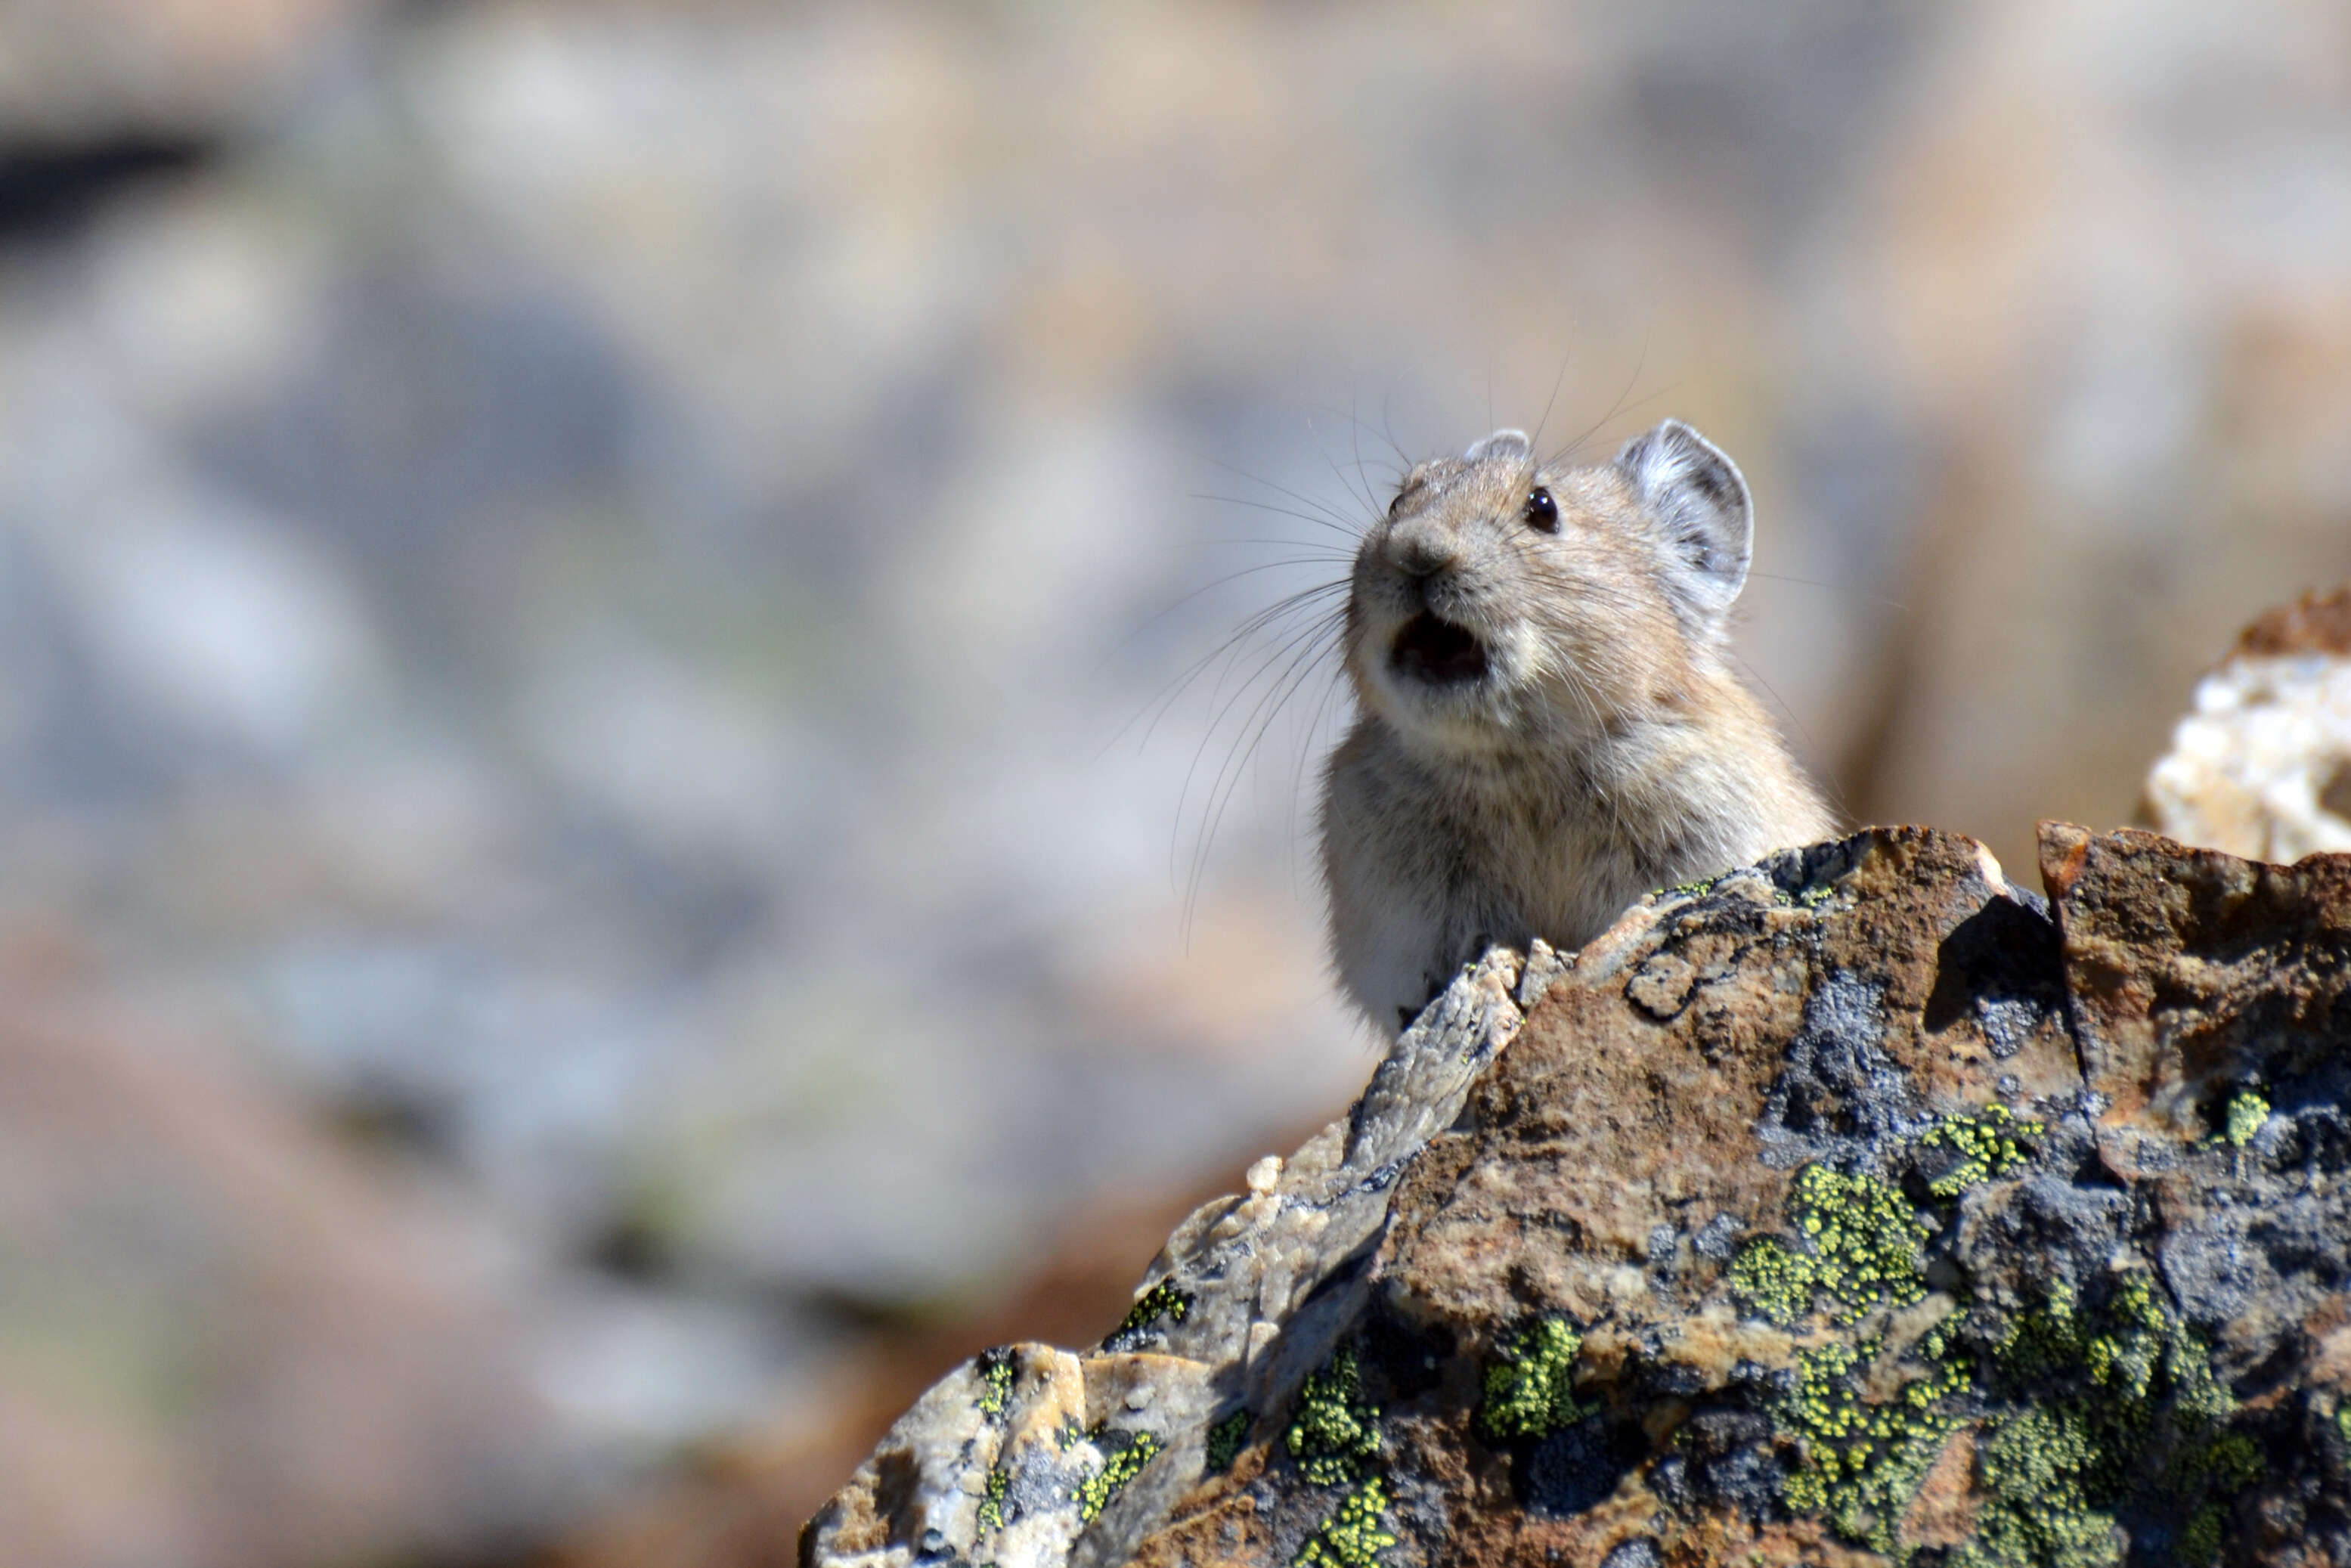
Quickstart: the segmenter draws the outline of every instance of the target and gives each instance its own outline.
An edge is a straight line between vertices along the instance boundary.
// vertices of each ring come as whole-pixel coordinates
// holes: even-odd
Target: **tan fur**
[[[1747,864],[1773,850],[1830,837],[1834,818],[1727,662],[1721,619],[1745,574],[1747,497],[1735,467],[1685,427],[1667,422],[1681,452],[1719,461],[1737,504],[1736,560],[1694,571],[1666,507],[1645,503],[1635,443],[1615,465],[1542,470],[1516,433],[1499,433],[1462,457],[1421,465],[1406,480],[1389,516],[1365,534],[1354,562],[1343,649],[1360,715],[1325,769],[1321,831],[1336,967],[1351,997],[1382,1029],[1396,1029],[1489,942],[1580,947],[1644,893]],[[1476,680],[1435,685],[1397,666],[1397,635],[1422,611],[1477,636],[1488,664]],[[1528,524],[1529,495],[1540,484],[1556,501],[1556,534]],[[1714,501],[1719,489],[1668,492]]]

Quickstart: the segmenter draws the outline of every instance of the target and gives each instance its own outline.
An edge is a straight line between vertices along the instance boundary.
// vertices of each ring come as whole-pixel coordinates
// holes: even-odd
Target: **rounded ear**
[[[1503,428],[1496,431],[1472,444],[1464,454],[1465,461],[1479,462],[1492,458],[1521,460],[1531,455],[1531,444],[1525,432],[1513,428]]]
[[[1743,476],[1729,458],[1688,424],[1670,418],[1628,443],[1618,454],[1614,465],[1654,524],[1666,550],[1667,587],[1686,618],[1709,628],[1716,626],[1743,587],[1750,565],[1752,532],[1752,505]]]

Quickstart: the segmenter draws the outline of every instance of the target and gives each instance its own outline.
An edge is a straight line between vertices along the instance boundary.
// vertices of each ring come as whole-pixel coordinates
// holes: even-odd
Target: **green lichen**
[[[1806,884],[1792,891],[1775,882],[1771,888],[1771,894],[1775,904],[1782,907],[1799,907],[1816,911],[1835,896],[1838,890],[1834,881]]]
[[[1899,1557],[1898,1527],[1904,1513],[1959,1422],[1949,1403],[1968,1385],[1967,1372],[1949,1350],[1949,1335],[1937,1333],[1919,1342],[1893,1397],[1872,1401],[1864,1395],[1885,1349],[1876,1340],[1852,1346],[1832,1343],[1798,1354],[1795,1385],[1780,1407],[1784,1423],[1801,1440],[1801,1460],[1785,1483],[1783,1500],[1794,1511],[1822,1516],[1841,1537]]]
[[[1309,1480],[1318,1485],[1349,1488],[1335,1510],[1292,1558],[1293,1568],[1373,1568],[1384,1548],[1395,1544],[1396,1538],[1381,1528],[1381,1518],[1391,1501],[1385,1479],[1366,1470],[1382,1448],[1377,1429],[1381,1411],[1364,1398],[1359,1362],[1353,1345],[1341,1345],[1322,1369],[1305,1377],[1294,1416],[1284,1436],[1285,1448]],[[1248,1430],[1248,1411],[1234,1416],[1236,1448]]]
[[[2261,1479],[2267,1468],[2261,1451],[2251,1437],[2241,1432],[2226,1432],[2214,1438],[2197,1457],[2207,1484],[2215,1490],[2231,1495]]]
[[[1088,1437],[1087,1431],[1074,1416],[1066,1417],[1054,1433],[1057,1448],[1065,1453]]]
[[[2079,1404],[2064,1402],[2021,1411],[1997,1423],[1978,1444],[1977,1472],[1980,1487],[1991,1498],[1979,1515],[1974,1539],[1959,1548],[1952,1560],[1960,1568],[2097,1568],[2119,1561],[2121,1542],[2112,1513],[2098,1504],[2111,1493],[2100,1479],[2111,1458],[2105,1438]]]
[[[2006,1176],[2027,1162],[2031,1153],[2024,1141],[2039,1137],[2046,1129],[2041,1122],[2016,1117],[2006,1106],[1993,1103],[1974,1113],[1951,1117],[1938,1124],[1919,1140],[1920,1147],[1949,1149],[1960,1156],[1957,1165],[1929,1184],[1929,1193],[1939,1198],[1955,1198],[1977,1184]]]
[[[2225,1110],[2223,1138],[2233,1147],[2241,1150],[2247,1145],[2264,1125],[2272,1111],[2271,1103],[2258,1089],[2250,1086],[2241,1090],[2230,1102]]]
[[[1187,1317],[1194,1297],[1169,1281],[1163,1280],[1135,1301],[1121,1324],[1102,1342],[1104,1352],[1129,1352],[1140,1347],[1155,1326],[1164,1320],[1181,1322]]]
[[[1933,1232],[1897,1188],[1866,1173],[1846,1175],[1815,1163],[1801,1170],[1789,1197],[1789,1215],[1803,1249],[1798,1251],[1771,1238],[1758,1239],[1742,1248],[1730,1270],[1730,1289],[1773,1322],[1791,1322],[1809,1311],[1819,1295],[1832,1299],[1834,1322],[1851,1325],[1878,1305],[1907,1306],[1924,1297],[1922,1242]]]
[[[997,1347],[984,1351],[977,1359],[977,1371],[983,1390],[976,1403],[978,1412],[991,1423],[999,1421],[1007,1414],[1014,1381],[1012,1353],[1008,1347]]]
[[[1541,1437],[1593,1414],[1597,1407],[1581,1403],[1573,1396],[1571,1370],[1583,1341],[1579,1331],[1561,1317],[1545,1316],[1516,1331],[1498,1350],[1496,1361],[1484,1369],[1482,1396],[1475,1422],[1481,1436],[1494,1445]]]
[[[1247,1407],[1236,1411],[1209,1427],[1206,1444],[1206,1466],[1208,1474],[1221,1474],[1229,1470],[1242,1449],[1253,1419],[1252,1414]]]
[[[1291,1560],[1292,1568],[1374,1568],[1384,1549],[1396,1544],[1397,1538],[1382,1527],[1382,1518],[1391,1500],[1385,1482],[1376,1476],[1365,1479],[1344,1495],[1332,1517],[1318,1528]]]
[[[1311,1482],[1326,1487],[1351,1484],[1362,1478],[1364,1463],[1376,1455],[1380,1445],[1376,1426],[1381,1411],[1363,1399],[1359,1364],[1353,1348],[1342,1345],[1322,1371],[1307,1375],[1300,1394],[1298,1410],[1285,1434],[1285,1447]]]
[[[1710,892],[1722,878],[1717,877],[1689,881],[1661,889],[1653,896],[1676,895],[1695,897],[1702,896]]]
[[[1138,1475],[1145,1465],[1166,1447],[1161,1438],[1145,1431],[1132,1434],[1093,1475],[1079,1484],[1075,1493],[1081,1523],[1091,1523],[1117,1494]],[[1098,1443],[1103,1439],[1100,1428],[1092,1435]]]
[[[2196,1511],[2180,1533],[2175,1556],[2182,1563],[2200,1566],[2216,1561],[2222,1542],[2222,1532],[2225,1512],[2218,1504],[2207,1504]]]
[[[2335,1419],[2338,1433],[2346,1448],[2346,1468],[2351,1468],[2351,1403],[2347,1403],[2335,1409]]]
[[[1979,1357],[1966,1346],[1967,1316],[1946,1318],[1890,1367],[1881,1341],[1823,1343],[1798,1353],[1793,1386],[1777,1409],[1784,1430],[1799,1440],[1799,1461],[1782,1489],[1792,1511],[1823,1518],[1840,1537],[1904,1561],[1898,1523],[1969,1406],[1980,1414],[1974,1468],[1982,1501],[1972,1540],[1952,1550],[1949,1568],[2104,1568],[2119,1561],[2124,1541],[2116,1518],[2124,1507],[2179,1521],[2171,1560],[2196,1568],[2217,1556],[2231,1498],[2261,1477],[2264,1462],[2254,1441],[2225,1426],[2236,1405],[2211,1372],[2210,1349],[2175,1320],[2147,1273],[2120,1279],[2095,1314],[2082,1312],[2070,1287],[2053,1287],[2041,1304],[2013,1316]]]
[[[2119,1561],[2123,1544],[2116,1516],[2126,1506],[2180,1519],[2172,1560],[2193,1568],[2218,1556],[2230,1499],[2260,1478],[2264,1465],[2257,1445],[2226,1427],[2236,1403],[2212,1373],[2210,1349],[2173,1318],[2148,1273],[2125,1275],[2095,1314],[2081,1311],[2072,1289],[2056,1286],[2041,1305],[2018,1315],[1991,1349],[1992,1390],[2013,1402],[2013,1410],[1988,1420],[1978,1445],[1978,1476],[1988,1499],[1979,1516],[1976,1538],[1950,1558],[1952,1568],[2095,1568]]]
[[[1728,1280],[1732,1291],[1764,1317],[1777,1323],[1792,1323],[1812,1309],[1816,1281],[1811,1259],[1792,1249],[1774,1237],[1752,1238],[1741,1247],[1733,1260]]]
[[[1809,1313],[1823,1295],[1830,1299],[1834,1321],[1849,1326],[1880,1306],[1907,1306],[1924,1297],[1923,1244],[1934,1230],[1896,1186],[1865,1172],[1845,1174],[1815,1163],[1800,1171],[1787,1201],[1797,1246],[1770,1236],[1750,1239],[1734,1259],[1729,1281],[1731,1291],[1771,1321],[1787,1324]],[[1928,1185],[1931,1197],[1949,1202],[1981,1182],[2011,1175],[2032,1157],[2029,1144],[2046,1129],[1997,1103],[1936,1123],[1917,1139],[1917,1148],[1946,1150],[1959,1156],[1956,1164]]]
[[[1799,1456],[1782,1488],[1792,1511],[1822,1519],[1840,1538],[1904,1561],[1899,1521],[1955,1429],[1974,1424],[1980,1508],[1973,1539],[1948,1554],[1949,1568],[2099,1568],[2120,1561],[2122,1511],[2173,1521],[2172,1560],[2193,1568],[2213,1562],[2224,1537],[2230,1500],[2262,1474],[2257,1445],[2226,1426],[2236,1406],[2211,1371],[2210,1349],[2177,1321],[2149,1273],[2119,1278],[2093,1313],[2063,1283],[1990,1333],[1963,1312],[1946,1318],[1890,1363],[1885,1340],[1816,1343],[1801,1350],[1775,1414]],[[1898,1189],[1877,1177],[1812,1165],[1800,1171],[1787,1200],[1793,1241],[1763,1236],[1742,1246],[1729,1272],[1729,1288],[1761,1315],[1789,1324],[1823,1307],[1838,1325],[1855,1325],[1878,1308],[1908,1306],[1925,1298],[1924,1246],[1932,1228]],[[1927,1190],[1942,1202],[2022,1168],[2043,1126],[1996,1105],[1937,1124],[1918,1142],[1959,1157]],[[2269,1113],[2265,1102],[2232,1116],[2231,1130],[2249,1139]]]
[[[977,1511],[978,1525],[985,1530],[1000,1530],[1005,1522],[1003,1509],[1009,1484],[1009,1473],[999,1465],[987,1476],[985,1495]]]
[[[1922,1243],[1931,1232],[1907,1198],[1891,1185],[1866,1174],[1841,1175],[1826,1166],[1813,1165],[1799,1173],[1791,1206],[1800,1236],[1810,1244],[1817,1287],[1839,1303],[1838,1321],[1851,1322],[1879,1303],[1906,1306],[1924,1297]]]
[[[2050,1287],[2041,1305],[2015,1316],[1992,1349],[2000,1368],[2020,1385],[2044,1384],[2078,1369],[2095,1386],[2113,1389],[2128,1401],[2142,1402],[2151,1391],[2163,1356],[2169,1321],[2147,1274],[2134,1272],[2118,1282],[2095,1323],[2083,1320],[2074,1288],[2061,1281]]]

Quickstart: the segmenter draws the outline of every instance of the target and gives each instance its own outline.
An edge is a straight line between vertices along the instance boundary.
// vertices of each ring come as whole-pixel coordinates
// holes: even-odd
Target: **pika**
[[[1343,624],[1343,665],[1357,699],[1357,717],[1325,768],[1319,823],[1335,969],[1352,999],[1383,1030],[1405,1027],[1460,967],[1492,943],[1580,947],[1645,893],[1748,864],[1771,851],[1831,837],[1835,818],[1728,663],[1726,620],[1749,572],[1753,516],[1746,482],[1731,460],[1688,425],[1670,419],[1628,443],[1610,464],[1547,468],[1522,431],[1499,430],[1458,457],[1417,465],[1356,549]]]

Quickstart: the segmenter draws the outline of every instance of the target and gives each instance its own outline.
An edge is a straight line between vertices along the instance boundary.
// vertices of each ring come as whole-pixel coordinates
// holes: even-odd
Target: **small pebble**
[[[1252,1193],[1262,1195],[1270,1193],[1277,1185],[1284,1168],[1284,1160],[1278,1155],[1268,1155],[1251,1165],[1245,1174],[1245,1183]]]

